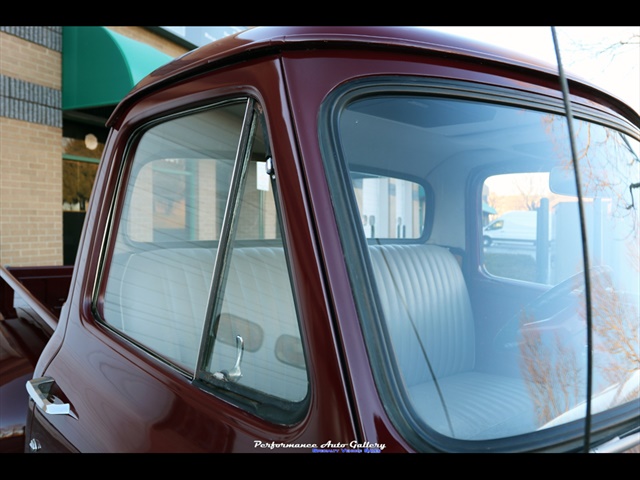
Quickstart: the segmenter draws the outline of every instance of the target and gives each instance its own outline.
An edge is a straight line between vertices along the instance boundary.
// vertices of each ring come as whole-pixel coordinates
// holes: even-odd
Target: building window
[[[84,139],[78,139],[63,137],[63,184],[62,188],[63,232],[63,261],[66,266],[74,263],[80,236],[97,171],[99,162],[104,146],[93,134],[88,134]]]

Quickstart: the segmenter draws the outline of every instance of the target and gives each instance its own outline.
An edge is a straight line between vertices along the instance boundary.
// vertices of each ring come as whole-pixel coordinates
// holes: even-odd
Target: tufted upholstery
[[[469,439],[493,438],[535,430],[534,409],[523,381],[519,378],[502,376],[476,370],[475,326],[465,281],[456,259],[447,249],[433,245],[376,245],[369,248],[381,303],[398,365],[402,375],[407,393],[415,411],[430,426],[441,433],[458,438]],[[438,382],[433,381],[434,374]]]
[[[416,362],[415,359],[422,357],[418,335],[422,340],[435,374],[442,377],[473,369],[475,357],[474,326],[470,303],[464,279],[456,260],[449,251],[441,247],[430,245],[387,245],[372,247],[370,252],[378,285],[385,287],[378,290],[385,312],[393,313],[389,318],[388,327],[397,349],[398,363],[404,367],[405,382],[410,386],[430,380],[431,375],[425,362]],[[410,323],[415,323],[418,330],[417,337]]]

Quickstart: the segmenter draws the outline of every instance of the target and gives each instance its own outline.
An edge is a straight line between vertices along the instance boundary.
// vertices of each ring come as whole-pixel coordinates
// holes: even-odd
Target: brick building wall
[[[61,199],[62,171],[61,152],[62,124],[61,97],[62,67],[62,27],[11,27],[0,27],[0,265],[45,265],[60,264],[62,260],[62,222]]]
[[[62,43],[63,26],[0,26],[0,265],[22,266],[43,265],[59,265],[63,263],[62,158],[63,117],[62,112]],[[188,50],[143,27],[107,27],[118,33],[151,46],[175,58]]]

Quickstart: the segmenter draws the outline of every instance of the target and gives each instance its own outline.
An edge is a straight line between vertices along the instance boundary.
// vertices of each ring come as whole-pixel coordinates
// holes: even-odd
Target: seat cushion
[[[208,368],[214,371],[229,370],[234,366],[238,355],[237,334],[243,338],[245,348],[242,359],[242,384],[268,394],[292,401],[301,401],[308,391],[308,381],[296,311],[283,247],[259,246],[233,249],[229,260],[226,281],[223,287],[216,342]],[[121,262],[120,269],[112,268],[105,296],[105,318],[112,325],[146,348],[192,371],[196,366],[210,294],[216,250],[203,248],[171,248],[132,254]]]
[[[372,245],[370,253],[384,318],[407,397],[417,417],[440,433],[451,437],[471,440],[496,438],[533,431],[536,425],[535,408],[523,379],[476,370],[475,326],[466,284],[457,260],[447,249],[433,245]]]
[[[522,379],[473,371],[469,371],[438,379],[437,384],[431,381],[412,386],[408,390],[410,401],[417,415],[438,432],[454,438],[473,440],[500,438],[534,431],[539,423],[535,417],[535,408]]]

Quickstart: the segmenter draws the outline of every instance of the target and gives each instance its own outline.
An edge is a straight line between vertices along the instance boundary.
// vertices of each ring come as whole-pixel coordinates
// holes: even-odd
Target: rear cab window
[[[369,174],[352,171],[351,175],[353,187],[359,211],[362,215],[362,225],[365,237],[371,239],[416,239],[422,237],[425,231],[425,211],[426,194],[424,186],[414,181],[380,175]]]

